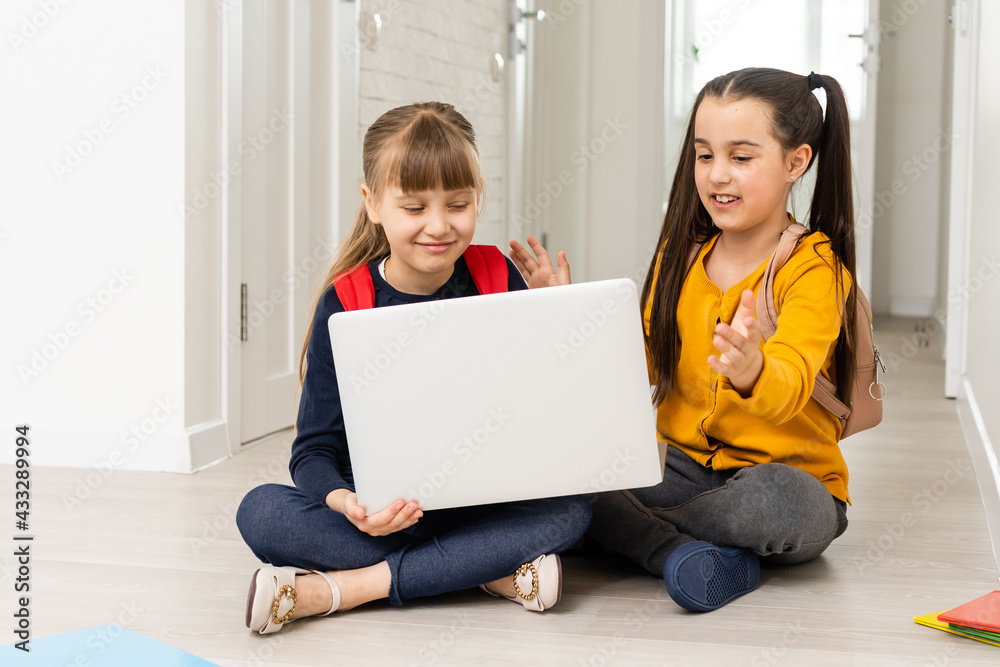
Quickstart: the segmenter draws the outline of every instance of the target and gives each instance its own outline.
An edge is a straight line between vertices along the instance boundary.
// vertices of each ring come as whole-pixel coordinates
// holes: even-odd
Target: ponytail
[[[341,245],[336,259],[322,285],[312,310],[314,314],[319,300],[329,287],[343,274],[357,267],[365,265],[374,260],[389,254],[390,248],[383,227],[371,221],[363,200],[359,203],[352,228],[345,242]],[[312,332],[312,319],[310,321],[300,355],[299,370],[300,385],[304,380],[306,367],[306,355]]]
[[[856,338],[857,314],[856,254],[855,226],[850,145],[850,119],[843,89],[833,77],[810,74],[810,85],[820,82],[826,93],[826,113],[819,141],[816,181],[810,208],[810,230],[823,232],[829,238],[831,249],[852,280],[850,286],[843,301],[846,305],[840,334],[834,356],[835,379],[840,400],[849,405],[856,371]],[[838,290],[841,295],[845,292],[841,272],[836,270]]]

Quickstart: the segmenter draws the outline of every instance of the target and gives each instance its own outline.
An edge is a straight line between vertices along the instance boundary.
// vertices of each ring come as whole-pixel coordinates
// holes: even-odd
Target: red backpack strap
[[[368,265],[363,264],[337,278],[334,283],[337,294],[345,311],[350,311],[374,307],[374,286]]]
[[[506,259],[502,252],[495,246],[481,245],[470,245],[463,254],[465,260],[473,280],[480,294],[488,294],[499,293],[508,291],[509,274]]]

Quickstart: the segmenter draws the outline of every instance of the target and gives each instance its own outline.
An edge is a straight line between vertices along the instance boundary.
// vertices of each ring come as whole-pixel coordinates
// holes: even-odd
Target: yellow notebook
[[[914,617],[915,622],[929,627],[990,644],[996,646],[1000,646],[1000,642],[996,642],[986,638],[963,632],[947,623],[938,620],[938,615],[943,613],[947,610],[941,612],[931,613],[920,616]]]

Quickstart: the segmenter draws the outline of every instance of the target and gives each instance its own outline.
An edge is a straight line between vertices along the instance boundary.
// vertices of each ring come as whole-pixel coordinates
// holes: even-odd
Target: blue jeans
[[[247,545],[260,560],[276,566],[289,566],[322,571],[356,569],[387,561],[391,572],[390,603],[397,606],[409,599],[475,587],[514,573],[519,566],[547,553],[566,551],[584,534],[592,516],[588,499],[576,496],[429,511],[412,527],[383,537],[374,537],[360,531],[345,516],[290,485],[266,484],[252,489],[241,503],[236,516],[237,525]]]
[[[720,546],[732,546],[751,549],[765,561],[780,564],[802,563],[817,557],[847,529],[846,504],[832,496],[823,484],[803,470],[784,464],[767,463],[729,470],[714,470],[699,464],[677,448],[669,446],[663,481],[651,487],[597,494],[593,500],[593,517],[588,536],[634,561],[656,576],[661,576],[668,555],[684,543],[701,540]]]

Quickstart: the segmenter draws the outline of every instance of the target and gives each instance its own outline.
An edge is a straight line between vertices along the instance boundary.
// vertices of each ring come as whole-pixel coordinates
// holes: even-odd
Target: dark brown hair
[[[386,186],[397,186],[406,194],[440,187],[447,191],[471,188],[477,192],[478,198],[482,202],[484,180],[473,128],[469,121],[450,104],[435,102],[423,102],[395,108],[383,114],[369,127],[364,137],[362,157],[365,182],[374,200],[379,201]],[[389,254],[390,248],[383,227],[371,220],[361,198],[355,217],[354,224],[320,290],[313,313],[322,294],[342,275],[362,265]],[[305,358],[312,329],[311,319],[300,357],[299,375],[300,383],[304,380],[306,368]]]
[[[687,271],[687,259],[693,247],[708,240],[719,231],[699,198],[694,175],[695,162],[694,131],[697,112],[704,98],[713,98],[726,101],[747,99],[760,101],[769,108],[772,134],[786,152],[805,144],[809,145],[817,165],[816,183],[810,206],[808,233],[820,231],[829,236],[829,245],[836,259],[851,277],[851,283],[845,299],[842,272],[835,265],[838,293],[846,305],[834,358],[834,375],[840,399],[848,404],[856,370],[855,347],[856,308],[855,237],[850,152],[849,117],[843,90],[836,80],[828,76],[821,77],[827,98],[825,121],[821,105],[810,89],[808,77],[776,69],[746,68],[718,77],[708,82],[698,94],[689,119],[669,197],[667,210],[657,245],[661,253],[652,260],[643,289],[641,304],[651,303],[650,325],[646,340],[655,373],[654,403],[661,403],[671,392],[679,356],[680,341],[676,313],[682,285]]]

